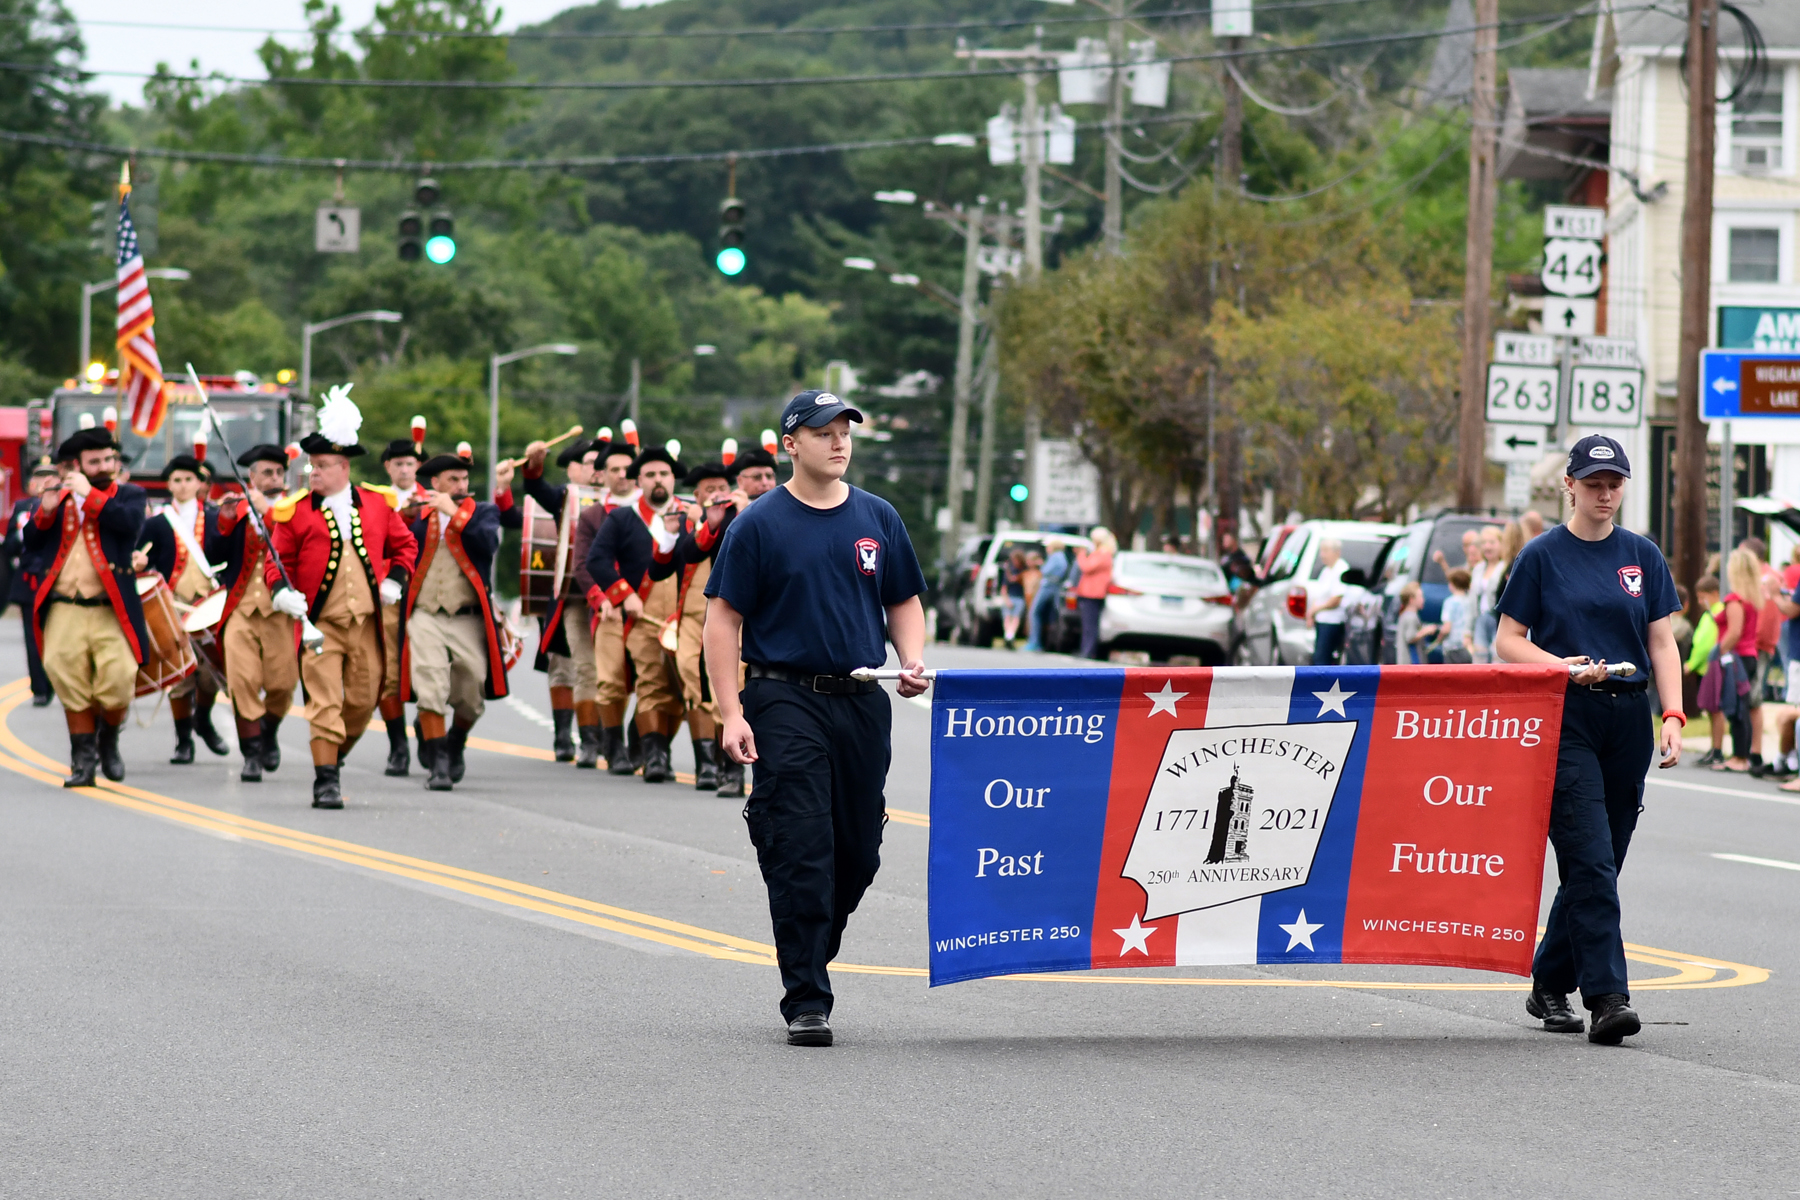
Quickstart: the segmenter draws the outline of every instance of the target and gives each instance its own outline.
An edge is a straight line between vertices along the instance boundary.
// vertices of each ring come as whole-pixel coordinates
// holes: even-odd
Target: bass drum
[[[520,568],[521,615],[541,618],[549,616],[555,602],[555,587],[558,556],[558,525],[555,515],[527,496],[524,502]]]
[[[197,667],[197,662],[172,591],[159,573],[153,573],[137,576],[136,585],[150,642],[145,648],[145,661],[137,673],[135,695],[140,697],[167,690],[193,674]]]

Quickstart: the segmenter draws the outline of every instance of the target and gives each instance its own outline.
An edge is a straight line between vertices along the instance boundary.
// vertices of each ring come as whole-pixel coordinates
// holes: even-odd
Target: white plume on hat
[[[346,446],[356,443],[363,418],[358,406],[348,398],[353,382],[331,387],[324,397],[324,402],[316,414],[319,433],[335,445]]]

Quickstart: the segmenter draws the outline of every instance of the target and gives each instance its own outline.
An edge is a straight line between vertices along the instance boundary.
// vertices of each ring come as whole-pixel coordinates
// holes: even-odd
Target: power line
[[[61,75],[66,78],[105,76],[176,82],[215,83],[257,87],[335,87],[387,90],[410,89],[456,91],[617,91],[718,89],[840,85],[1012,76],[1045,70],[1041,64],[930,71],[724,79],[669,79],[536,81],[524,80],[421,80],[299,76],[255,79],[222,75],[183,75],[110,70],[87,71],[58,65],[0,62],[0,70]],[[1432,40],[1491,28],[1498,29],[1563,21],[1561,17],[1536,17],[1494,22],[1489,24],[1375,35],[1308,44],[1164,56],[1131,64],[1135,66],[1276,57],[1376,45]],[[1654,8],[1646,4],[1619,11]]]

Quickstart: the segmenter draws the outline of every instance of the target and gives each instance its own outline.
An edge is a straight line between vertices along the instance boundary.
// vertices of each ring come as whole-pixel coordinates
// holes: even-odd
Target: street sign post
[[[1536,424],[1491,423],[1487,426],[1488,438],[1487,459],[1496,463],[1535,463],[1544,457],[1550,439],[1545,426]]]
[[[1556,366],[1532,366],[1495,362],[1488,367],[1486,417],[1489,422],[1550,424],[1556,422],[1561,369]]]

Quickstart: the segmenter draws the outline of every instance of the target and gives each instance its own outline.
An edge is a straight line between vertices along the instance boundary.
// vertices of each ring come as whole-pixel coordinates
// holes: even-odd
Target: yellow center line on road
[[[214,834],[270,845],[391,875],[717,959],[774,967],[773,945],[515,881],[266,822],[119,783],[103,781],[93,787],[68,792]],[[1268,978],[1194,978],[1094,972],[1011,975],[998,978],[1021,982],[1190,986],[1331,988],[1403,991],[1524,991],[1528,984],[1509,982],[1426,982]],[[1675,973],[1632,981],[1635,990],[1675,990],[1740,986],[1767,981],[1768,970],[1727,961],[1627,944],[1627,958]],[[9,718],[30,693],[27,679],[0,687],[0,767],[60,790],[67,767],[23,742],[9,727]],[[832,969],[852,974],[926,978],[926,968],[834,963]],[[906,814],[925,823],[924,814]]]

